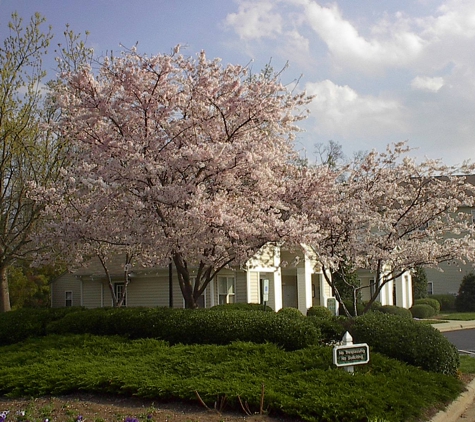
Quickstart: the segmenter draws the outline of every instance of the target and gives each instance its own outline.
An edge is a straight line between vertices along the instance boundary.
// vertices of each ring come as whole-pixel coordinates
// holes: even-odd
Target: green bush
[[[435,299],[439,302],[441,311],[455,311],[455,304],[456,296],[452,294],[440,294],[436,295],[432,295],[429,297]]]
[[[354,313],[354,305],[352,301],[350,301],[344,300],[343,302],[345,306],[349,312],[351,316],[355,316]],[[361,315],[362,314],[364,309],[364,305],[362,303],[358,302],[357,303],[357,311],[358,315]],[[340,304],[339,313],[340,315],[344,315],[344,311],[342,306]]]
[[[425,304],[431,306],[435,311],[435,315],[438,315],[440,312],[441,306],[439,301],[434,298],[424,298],[420,299],[416,299],[414,302],[414,306],[415,305]]]
[[[388,356],[422,368],[426,370],[451,375],[456,375],[459,364],[459,356],[456,348],[436,329],[429,325],[420,323],[411,319],[389,314],[375,312],[363,315],[352,320],[349,329],[355,343],[365,342],[372,346],[372,350],[379,352]]]
[[[305,316],[296,308],[291,307],[287,307],[285,308],[281,308],[277,313],[281,315],[283,315],[294,318],[300,318]]]
[[[333,317],[332,312],[327,308],[323,306],[311,306],[307,311],[307,316],[312,316],[325,319],[329,319]]]
[[[379,310],[383,305],[382,305],[380,301],[373,301],[373,302],[370,307],[370,310],[373,311]],[[367,303],[368,302],[362,302],[363,307],[365,307]]]
[[[417,304],[412,307],[411,306],[410,313],[411,311],[413,317],[416,318],[420,319],[424,319],[433,317],[436,313],[435,309],[431,306],[427,304]]]
[[[463,277],[459,290],[458,295],[456,298],[455,303],[456,310],[459,312],[475,312],[475,273],[471,272]]]
[[[341,341],[346,329],[344,325],[347,320],[347,318],[343,316],[330,316],[330,318],[322,318],[318,316],[308,316],[307,320],[311,323],[318,329],[321,334],[321,342],[325,344],[333,344]]]
[[[216,305],[208,309],[222,311],[231,310],[254,311],[254,310],[261,311],[266,311],[273,312],[273,310],[270,306],[262,304],[254,303],[232,303],[228,304]]]
[[[45,335],[47,325],[51,322],[60,319],[64,316],[71,313],[76,313],[83,308],[74,308],[70,307],[57,309],[45,308],[24,308],[0,314],[0,345],[6,345],[16,343],[27,339],[30,337],[36,337]]]
[[[377,308],[377,311],[383,313],[395,315],[398,315],[402,317],[408,318],[412,318],[412,316],[411,311],[405,308],[400,307],[392,305],[384,305]]]
[[[224,312],[218,312],[207,309],[190,310],[186,309],[154,308],[98,308],[72,315],[66,315],[62,320],[49,324],[47,329],[48,333],[57,334],[73,333],[78,334],[111,335],[122,335],[133,339],[142,338],[157,338],[173,344],[228,344],[234,341],[250,341],[256,343],[262,343],[269,342],[274,343],[288,350],[296,350],[319,342],[321,337],[319,332],[296,308],[300,318],[295,318],[295,312],[289,318],[289,312],[278,313],[270,312],[246,312],[230,309]]]

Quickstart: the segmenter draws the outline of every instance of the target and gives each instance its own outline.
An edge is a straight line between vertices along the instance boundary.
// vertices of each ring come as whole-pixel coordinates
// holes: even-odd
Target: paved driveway
[[[464,330],[448,331],[442,333],[451,343],[455,345],[458,350],[467,351],[471,351],[475,353],[475,329],[462,329]]]

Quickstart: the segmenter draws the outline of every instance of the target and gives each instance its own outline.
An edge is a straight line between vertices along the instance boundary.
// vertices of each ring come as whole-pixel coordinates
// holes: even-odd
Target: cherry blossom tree
[[[219,60],[208,60],[204,52],[194,57],[182,56],[177,46],[172,54],[161,54],[149,57],[139,54],[133,49],[115,58],[105,58],[96,72],[88,66],[62,73],[64,83],[57,85],[55,98],[62,111],[59,130],[73,145],[75,165],[64,169],[62,182],[53,189],[36,188],[36,199],[47,203],[46,212],[50,219],[48,234],[58,239],[57,248],[78,260],[81,256],[102,255],[125,251],[144,265],[164,265],[173,260],[187,308],[195,308],[198,299],[218,271],[229,265],[242,263],[268,242],[282,240],[284,235],[296,235],[296,217],[288,213],[285,198],[289,164],[295,157],[292,141],[298,128],[295,123],[306,116],[305,106],[310,100],[304,93],[294,94],[280,83],[278,75],[261,74],[250,77],[245,67],[221,64]]]
[[[365,313],[377,298],[384,285],[419,266],[438,268],[441,262],[473,260],[475,249],[474,229],[471,214],[463,211],[474,204],[474,186],[467,181],[463,174],[473,173],[475,165],[465,164],[458,168],[447,167],[438,161],[426,160],[420,163],[409,157],[410,148],[404,142],[387,147],[384,153],[371,152],[335,174],[338,183],[328,186],[327,200],[322,203],[320,191],[314,196],[309,191],[306,208],[309,220],[313,221],[316,239],[312,244],[324,268],[330,271],[344,270],[346,266],[368,269],[375,273],[376,286],[365,308]],[[354,290],[354,312],[356,312],[356,299],[358,290],[366,287],[348,283]],[[339,293],[331,279],[327,276],[327,280],[334,289],[336,297],[340,299]],[[342,307],[348,312],[340,300]]]

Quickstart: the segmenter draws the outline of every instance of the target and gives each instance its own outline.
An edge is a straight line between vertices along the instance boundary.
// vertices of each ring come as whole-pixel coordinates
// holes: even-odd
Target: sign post
[[[266,310],[267,301],[269,300],[269,280],[267,279],[263,279],[263,294],[264,310]]]
[[[365,343],[357,344],[353,344],[352,336],[347,331],[342,340],[342,345],[333,347],[333,362],[336,366],[344,368],[347,372],[354,373],[354,365],[365,364],[369,362],[369,346]]]

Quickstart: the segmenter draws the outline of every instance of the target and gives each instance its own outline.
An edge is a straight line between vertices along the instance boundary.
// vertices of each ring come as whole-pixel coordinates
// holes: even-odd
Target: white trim
[[[232,303],[236,303],[236,277],[233,275],[228,276],[222,275],[218,275],[218,304]],[[221,291],[221,281],[226,281],[226,291],[224,292]],[[221,301],[222,297],[224,298],[224,302]],[[232,302],[231,300],[232,297]]]
[[[211,280],[207,287],[210,287],[210,307],[216,306],[215,305],[215,280]]]

